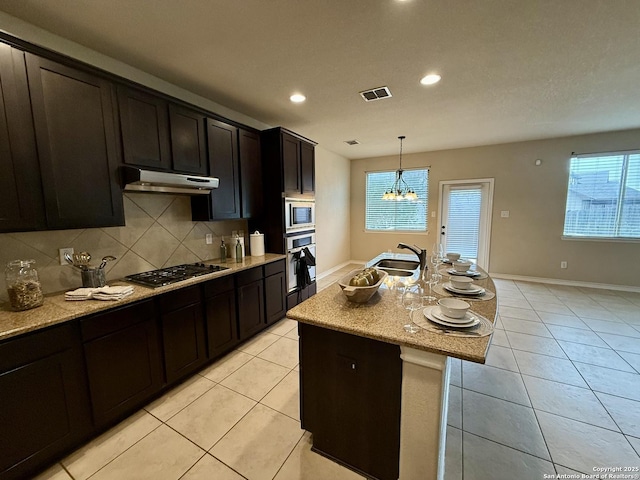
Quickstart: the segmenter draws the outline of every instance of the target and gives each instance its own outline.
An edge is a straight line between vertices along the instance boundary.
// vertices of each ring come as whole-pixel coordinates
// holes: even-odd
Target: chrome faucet
[[[426,264],[426,250],[422,249],[416,245],[410,245],[403,243],[399,243],[397,248],[402,249],[409,249],[418,256],[420,263],[420,270],[422,271]]]

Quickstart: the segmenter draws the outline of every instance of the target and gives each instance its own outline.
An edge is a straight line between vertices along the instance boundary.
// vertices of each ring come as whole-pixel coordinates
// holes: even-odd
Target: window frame
[[[364,205],[364,233],[387,234],[396,234],[427,235],[429,231],[429,218],[428,205],[430,166],[418,166],[420,167],[402,168],[403,172],[416,171],[425,170],[426,178],[426,197],[424,201],[425,215],[425,223],[424,230],[408,230],[393,228],[395,229],[371,229],[367,227],[367,197],[368,175],[370,174],[383,173],[397,173],[398,169],[390,169],[370,170],[364,171],[365,175],[364,182],[365,186]]]
[[[610,151],[594,153],[580,154],[573,153],[569,159],[566,194],[564,210],[563,227],[561,238],[562,240],[596,242],[640,243],[640,237],[616,236],[574,235],[565,233],[567,220],[567,209],[569,200],[571,177],[571,163],[575,160],[594,158],[621,156],[625,157],[620,180],[620,189],[617,198],[617,202],[616,223],[615,227],[618,231],[622,227],[618,221],[623,206],[621,201],[624,197],[624,191],[626,188],[625,182],[627,178],[629,169],[629,162],[628,157],[635,155],[640,155],[640,149],[634,149],[632,150]]]

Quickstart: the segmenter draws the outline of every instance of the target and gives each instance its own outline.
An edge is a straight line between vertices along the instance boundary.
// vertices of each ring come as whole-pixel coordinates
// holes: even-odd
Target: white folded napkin
[[[132,294],[134,290],[132,286],[104,286],[106,287],[94,288],[80,288],[65,293],[65,300],[70,301],[78,301],[91,299],[115,301],[120,300]]]

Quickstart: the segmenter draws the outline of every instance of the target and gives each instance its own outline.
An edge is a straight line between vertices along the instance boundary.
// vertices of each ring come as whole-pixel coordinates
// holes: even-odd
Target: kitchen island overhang
[[[399,452],[389,452],[390,457],[398,459],[397,479],[406,480],[431,478],[438,479],[443,478],[448,396],[451,358],[458,358],[479,363],[485,363],[491,337],[457,337],[441,333],[436,334],[422,330],[415,334],[406,333],[403,328],[409,312],[403,308],[392,290],[383,287],[365,304],[355,304],[348,301],[337,284],[333,284],[288,312],[287,317],[301,322],[300,353],[301,418],[303,426],[313,432],[313,418],[309,427],[305,421],[305,402],[325,401],[324,409],[336,409],[332,413],[340,417],[341,404],[320,399],[312,399],[304,393],[306,388],[314,389],[318,385],[313,376],[329,375],[332,359],[336,357],[336,383],[340,385],[341,361],[346,373],[350,367],[348,349],[353,337],[370,340],[372,345],[378,342],[395,346],[395,353],[401,362],[400,406],[397,412],[380,412],[369,419],[374,424],[388,414],[392,422],[397,421],[400,427]],[[378,375],[364,368],[374,357],[367,358],[366,353],[352,360],[354,370],[343,385],[372,382],[380,387]],[[306,324],[328,330],[334,339],[314,348],[325,353],[324,365],[313,365],[309,357],[304,358],[304,352],[311,342],[318,342],[315,329],[305,329]],[[471,309],[494,323],[497,313],[497,297],[490,300],[471,302]],[[376,476],[363,465],[355,465],[327,450],[327,440],[323,439],[324,448],[316,450],[373,478],[393,478],[393,476]],[[476,282],[491,292],[496,290],[493,281],[488,277]],[[405,277],[404,282],[415,283],[420,276],[417,271],[413,277]],[[371,265],[384,258],[389,258],[389,254],[382,254],[366,264]],[[413,259],[410,255],[394,254],[393,258]],[[393,395],[393,383],[387,389],[386,394]],[[351,432],[340,432],[348,437]],[[353,432],[354,437],[361,432]],[[366,379],[357,377],[367,375]]]

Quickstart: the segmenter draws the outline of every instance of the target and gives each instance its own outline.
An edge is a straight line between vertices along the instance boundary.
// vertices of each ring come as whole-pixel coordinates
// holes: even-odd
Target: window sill
[[[599,242],[627,243],[640,243],[640,238],[622,237],[588,237],[566,236],[562,235],[561,238],[563,240],[576,241]]]
[[[375,230],[363,229],[364,233],[388,234],[400,234],[423,235],[428,235],[428,231],[424,231],[402,230]]]

